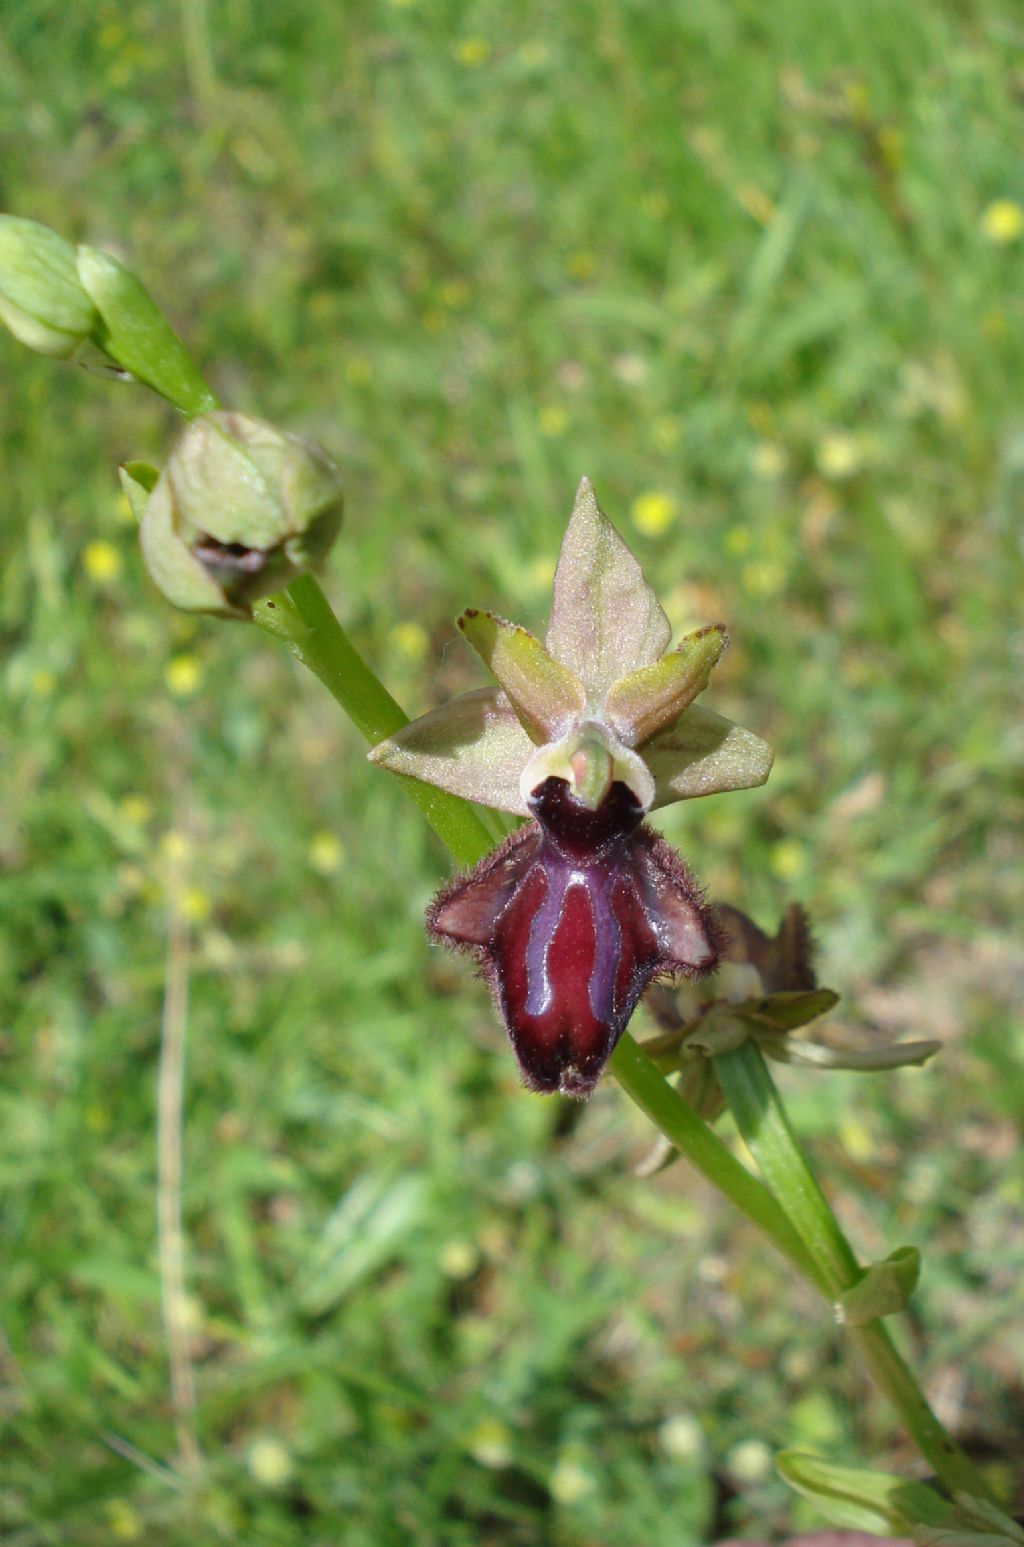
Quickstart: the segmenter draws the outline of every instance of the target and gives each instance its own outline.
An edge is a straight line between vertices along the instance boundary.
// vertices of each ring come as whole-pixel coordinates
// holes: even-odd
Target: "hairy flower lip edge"
[[[535,817],[488,854],[469,873],[457,875],[438,891],[427,910],[426,929],[432,941],[469,952],[488,986],[528,1089],[583,1099],[591,1094],[641,997],[653,980],[669,977],[703,978],[715,969],[724,940],[701,887],[681,856],[643,821],[638,802],[619,781],[630,802],[617,826],[601,825],[600,815],[574,799],[566,781],[552,777],[536,792]],[[565,985],[546,975],[579,972],[581,960],[586,969],[585,986],[576,985],[571,1015],[561,994]],[[572,889],[582,889],[587,900],[586,919],[570,919]],[[538,970],[542,972],[546,992],[531,1011],[530,999]],[[552,957],[560,932],[566,927],[571,936]],[[562,814],[550,804],[561,788]],[[606,988],[595,1003],[595,983],[601,980]],[[579,820],[585,830],[574,835],[570,825]],[[570,822],[569,833],[559,832],[557,822]],[[582,922],[583,937],[572,932]]]

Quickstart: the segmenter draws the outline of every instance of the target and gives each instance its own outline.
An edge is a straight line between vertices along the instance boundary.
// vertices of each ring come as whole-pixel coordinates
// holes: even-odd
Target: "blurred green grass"
[[[321,437],[347,469],[350,513],[325,583],[352,633],[413,713],[481,681],[449,620],[468,601],[541,625],[556,548],[579,473],[588,472],[681,626],[724,618],[735,641],[709,702],[773,739],[780,757],[766,789],[671,809],[661,823],[717,894],[770,922],[790,896],[807,902],[849,1026],[945,1038],[937,1065],[882,1081],[790,1073],[785,1092],[859,1247],[876,1255],[904,1241],[926,1248],[926,1273],[906,1331],[942,1412],[983,1460],[1012,1466],[1022,1426],[1022,954],[1021,520],[1024,515],[1023,282],[1024,27],[1010,3],[607,4],[557,10],[414,0],[264,9],[235,0],[93,5],[87,14],[15,0],[0,41],[0,206],[123,253],[166,306],[227,402]],[[678,1167],[643,1185],[630,1176],[646,1129],[610,1087],[582,1114],[520,1092],[482,989],[424,944],[417,920],[446,863],[316,684],[249,632],[172,615],[147,587],[112,468],[128,455],[160,460],[175,425],[155,400],[30,356],[3,337],[3,484],[0,1026],[5,1287],[3,1524],[12,1543],[242,1541],[677,1547],[803,1518],[770,1474],[768,1448],[784,1444],[909,1464],[889,1416],[838,1358],[834,1329],[749,1233]],[[200,1437],[209,1483],[192,1506],[174,1485],[175,1440],[156,1260],[154,1098],[170,866],[185,866],[193,936],[183,1194]]]

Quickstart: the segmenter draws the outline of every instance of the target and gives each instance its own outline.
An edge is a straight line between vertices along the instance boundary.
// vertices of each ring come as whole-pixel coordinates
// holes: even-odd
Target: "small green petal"
[[[562,735],[585,708],[585,696],[582,685],[571,671],[552,659],[541,643],[527,630],[485,611],[467,609],[458,620],[459,627],[502,686],[531,738],[540,745]]]
[[[878,1072],[901,1068],[922,1066],[940,1051],[942,1044],[934,1039],[891,1044],[873,1049],[844,1049],[806,1040],[783,1037],[764,1045],[764,1051],[779,1062],[832,1070],[837,1069],[861,1072]]]
[[[159,469],[138,460],[123,464],[118,471],[122,489],[126,496],[137,521],[141,523],[147,502],[159,478]]]
[[[685,709],[707,687],[711,672],[726,647],[728,640],[723,624],[713,624],[684,637],[674,651],[652,664],[638,669],[613,684],[605,698],[605,715],[622,739],[629,745],[640,746],[657,732],[674,724]]]
[[[553,606],[546,642],[550,655],[574,672],[586,688],[591,708],[596,711],[607,690],[619,679],[660,659],[671,640],[671,626],[634,557],[600,509],[589,480],[583,477],[578,488],[573,513],[564,538],[555,577]]]
[[[519,789],[519,776],[535,748],[505,694],[494,687],[468,693],[410,723],[372,749],[368,758],[378,766],[434,784],[472,802],[521,815],[529,814]]]
[[[691,705],[673,726],[652,738],[643,748],[643,758],[654,778],[657,788],[655,808],[685,799],[758,786],[766,781],[773,762],[773,750],[760,738],[723,717],[698,705]]]

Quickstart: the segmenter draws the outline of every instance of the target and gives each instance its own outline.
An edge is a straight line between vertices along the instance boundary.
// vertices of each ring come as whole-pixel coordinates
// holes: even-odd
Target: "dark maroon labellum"
[[[428,911],[427,926],[432,937],[473,952],[492,989],[529,1089],[581,1097],[589,1096],[648,983],[656,976],[670,974],[702,975],[713,970],[718,959],[718,933],[693,876],[677,853],[641,821],[640,805],[624,783],[615,782],[597,811],[575,800],[565,779],[550,777],[529,798],[535,819],[439,894]]]

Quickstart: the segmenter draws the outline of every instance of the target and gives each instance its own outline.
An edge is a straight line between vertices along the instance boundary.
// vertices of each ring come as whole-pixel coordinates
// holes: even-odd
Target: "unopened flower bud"
[[[69,358],[88,339],[100,318],[80,280],[73,247],[51,229],[34,221],[0,214],[0,319],[19,341],[37,352],[59,358]]]
[[[328,552],[340,525],[343,502],[339,469],[320,447],[256,418],[230,411],[213,411],[193,420],[173,450],[145,507],[141,524],[142,551],[149,573],[167,598],[182,609],[249,618],[251,603],[282,588],[299,573],[316,565]]]

